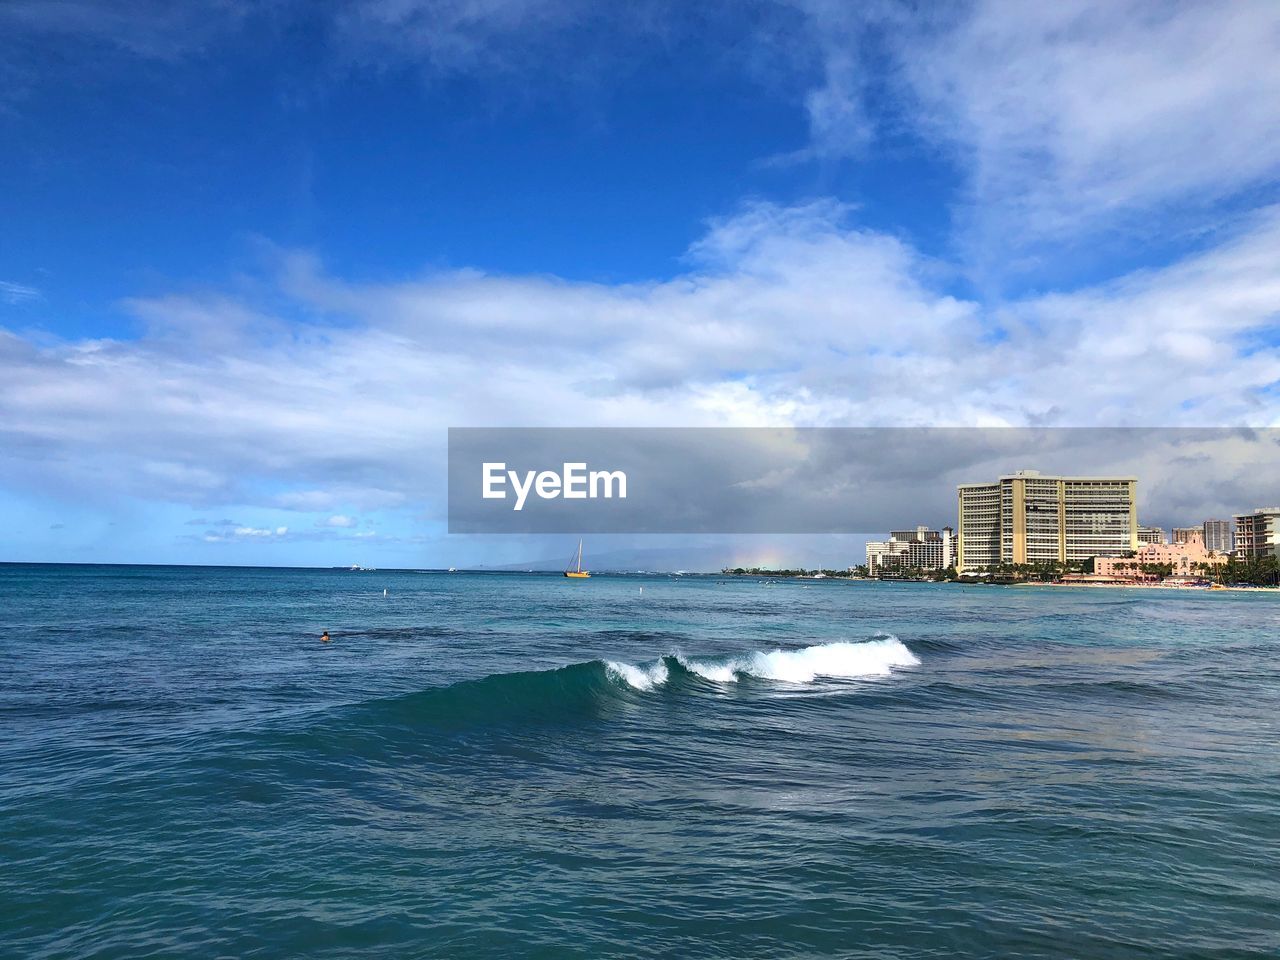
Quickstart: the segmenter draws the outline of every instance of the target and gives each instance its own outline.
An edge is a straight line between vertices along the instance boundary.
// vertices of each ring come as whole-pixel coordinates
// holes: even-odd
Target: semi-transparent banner
[[[991,483],[1015,474],[1133,478],[1139,523],[1168,528],[1251,512],[1280,503],[1280,430],[1272,428],[450,428],[448,482],[449,530],[453,533],[857,533],[954,524],[960,484]]]

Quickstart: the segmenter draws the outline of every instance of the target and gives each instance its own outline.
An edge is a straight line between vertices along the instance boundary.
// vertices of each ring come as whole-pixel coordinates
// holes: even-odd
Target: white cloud
[[[333,528],[352,528],[358,524],[353,518],[343,515],[333,515],[323,522],[325,526]]]
[[[590,5],[574,0],[355,0],[339,10],[332,25],[337,44],[346,54],[362,59],[385,60],[389,55],[416,62],[434,73],[490,71],[523,64],[539,46],[592,12]]]
[[[1272,133],[1280,124],[1280,22],[1273,0],[1241,0],[1225,5],[1159,0],[1067,0],[1045,5],[1011,0],[982,0],[955,23],[903,37],[900,54],[904,76],[922,108],[926,131],[955,143],[972,176],[972,198],[979,214],[992,205],[1022,229],[1059,235],[1110,218],[1172,204],[1199,206],[1276,178],[1280,168],[1280,141]]]
[[[885,70],[878,36],[908,29],[912,19],[907,9],[891,0],[865,0],[855,4],[839,0],[778,0],[758,14],[754,50],[775,68],[766,71],[765,83],[785,91],[793,82],[788,74],[795,72],[819,79],[802,98],[809,128],[809,145],[783,159],[825,160],[850,158],[861,159],[877,135],[877,120],[868,104],[869,93]]]
[[[861,66],[847,49],[828,54],[824,68],[825,83],[809,92],[804,99],[815,152],[820,156],[857,156],[864,151],[874,135],[874,129],[863,102],[862,90],[864,85]]]
[[[0,300],[10,304],[18,304],[35,300],[41,298],[41,292],[36,288],[8,281],[0,281]]]
[[[0,332],[0,483],[72,497],[130,495],[196,504],[220,503],[326,512],[406,506],[440,517],[444,431],[450,425],[682,425],[877,424],[1274,425],[1280,405],[1276,320],[1280,306],[1280,213],[1261,213],[1211,250],[1164,269],[1137,273],[1106,285],[1026,299],[992,311],[946,294],[947,272],[900,240],[856,227],[836,204],[787,208],[759,204],[714,224],[691,251],[688,272],[667,281],[612,286],[462,271],[385,284],[345,283],[305,257],[292,257],[272,298],[291,297],[289,311],[333,316],[335,324],[290,323],[229,299],[138,301],[141,312],[192,311],[215,319],[224,308],[238,318],[225,340],[202,343],[167,335],[161,325],[133,341],[74,341],[51,346]],[[265,336],[240,317],[260,315],[290,336]],[[245,538],[276,527],[237,524]]]
[[[218,531],[205,534],[197,538],[207,543],[235,543],[276,541],[287,536],[289,530],[288,526],[266,527],[257,527],[225,521],[216,525]]]
[[[781,0],[808,23],[803,31],[790,24],[765,33],[764,42],[777,45],[803,37],[792,59],[816,58],[819,66],[805,101],[811,142],[793,156],[818,159],[843,156],[862,159],[876,134],[912,132],[944,149],[936,156],[953,164],[963,187],[951,198],[957,258],[981,283],[999,288],[1011,275],[1057,265],[1053,258],[1064,250],[1089,251],[1100,236],[1165,240],[1172,230],[1194,236],[1223,204],[1280,184],[1280,38],[1274,0],[1240,0],[1224,6],[1179,0],[1066,0],[1053,3],[983,0],[963,5],[850,4],[831,0]]]

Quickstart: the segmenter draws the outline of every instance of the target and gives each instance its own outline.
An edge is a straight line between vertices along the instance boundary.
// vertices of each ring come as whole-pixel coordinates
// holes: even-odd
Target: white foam
[[[605,661],[606,672],[612,677],[623,682],[637,690],[649,690],[654,686],[664,683],[668,677],[668,669],[664,660],[660,659],[646,668],[623,662],[611,661]]]
[[[724,683],[735,682],[737,678],[736,660],[725,665],[689,660],[678,654],[677,658],[681,665],[691,672],[711,681]]]
[[[724,683],[734,682],[742,675],[793,683],[811,683],[818,677],[847,678],[889,675],[895,667],[917,666],[921,662],[901,641],[890,635],[878,639],[862,642],[838,642],[807,647],[796,650],[779,650],[757,652],[720,663],[687,660],[681,657],[680,662],[686,669],[709,680]]]

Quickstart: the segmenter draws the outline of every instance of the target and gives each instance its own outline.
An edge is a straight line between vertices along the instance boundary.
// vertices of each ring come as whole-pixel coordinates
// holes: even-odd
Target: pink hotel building
[[[1097,557],[1094,562],[1094,576],[1136,579],[1154,579],[1152,575],[1142,573],[1140,567],[1145,564],[1172,564],[1172,576],[1190,577],[1200,575],[1199,565],[1206,564],[1216,566],[1228,562],[1225,554],[1211,552],[1205,549],[1202,531],[1192,528],[1185,541],[1172,544],[1146,543],[1131,557]]]

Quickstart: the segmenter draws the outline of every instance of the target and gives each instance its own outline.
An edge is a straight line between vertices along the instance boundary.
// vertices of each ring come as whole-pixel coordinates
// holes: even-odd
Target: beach
[[[1062,588],[1168,590],[1181,592],[1222,593],[1242,593],[1280,596],[1280,588],[1274,587],[1252,586],[1207,586],[1157,583],[1092,583],[1070,582],[1047,582],[1043,583],[1027,582],[1014,585],[1019,586],[1050,586]]]

